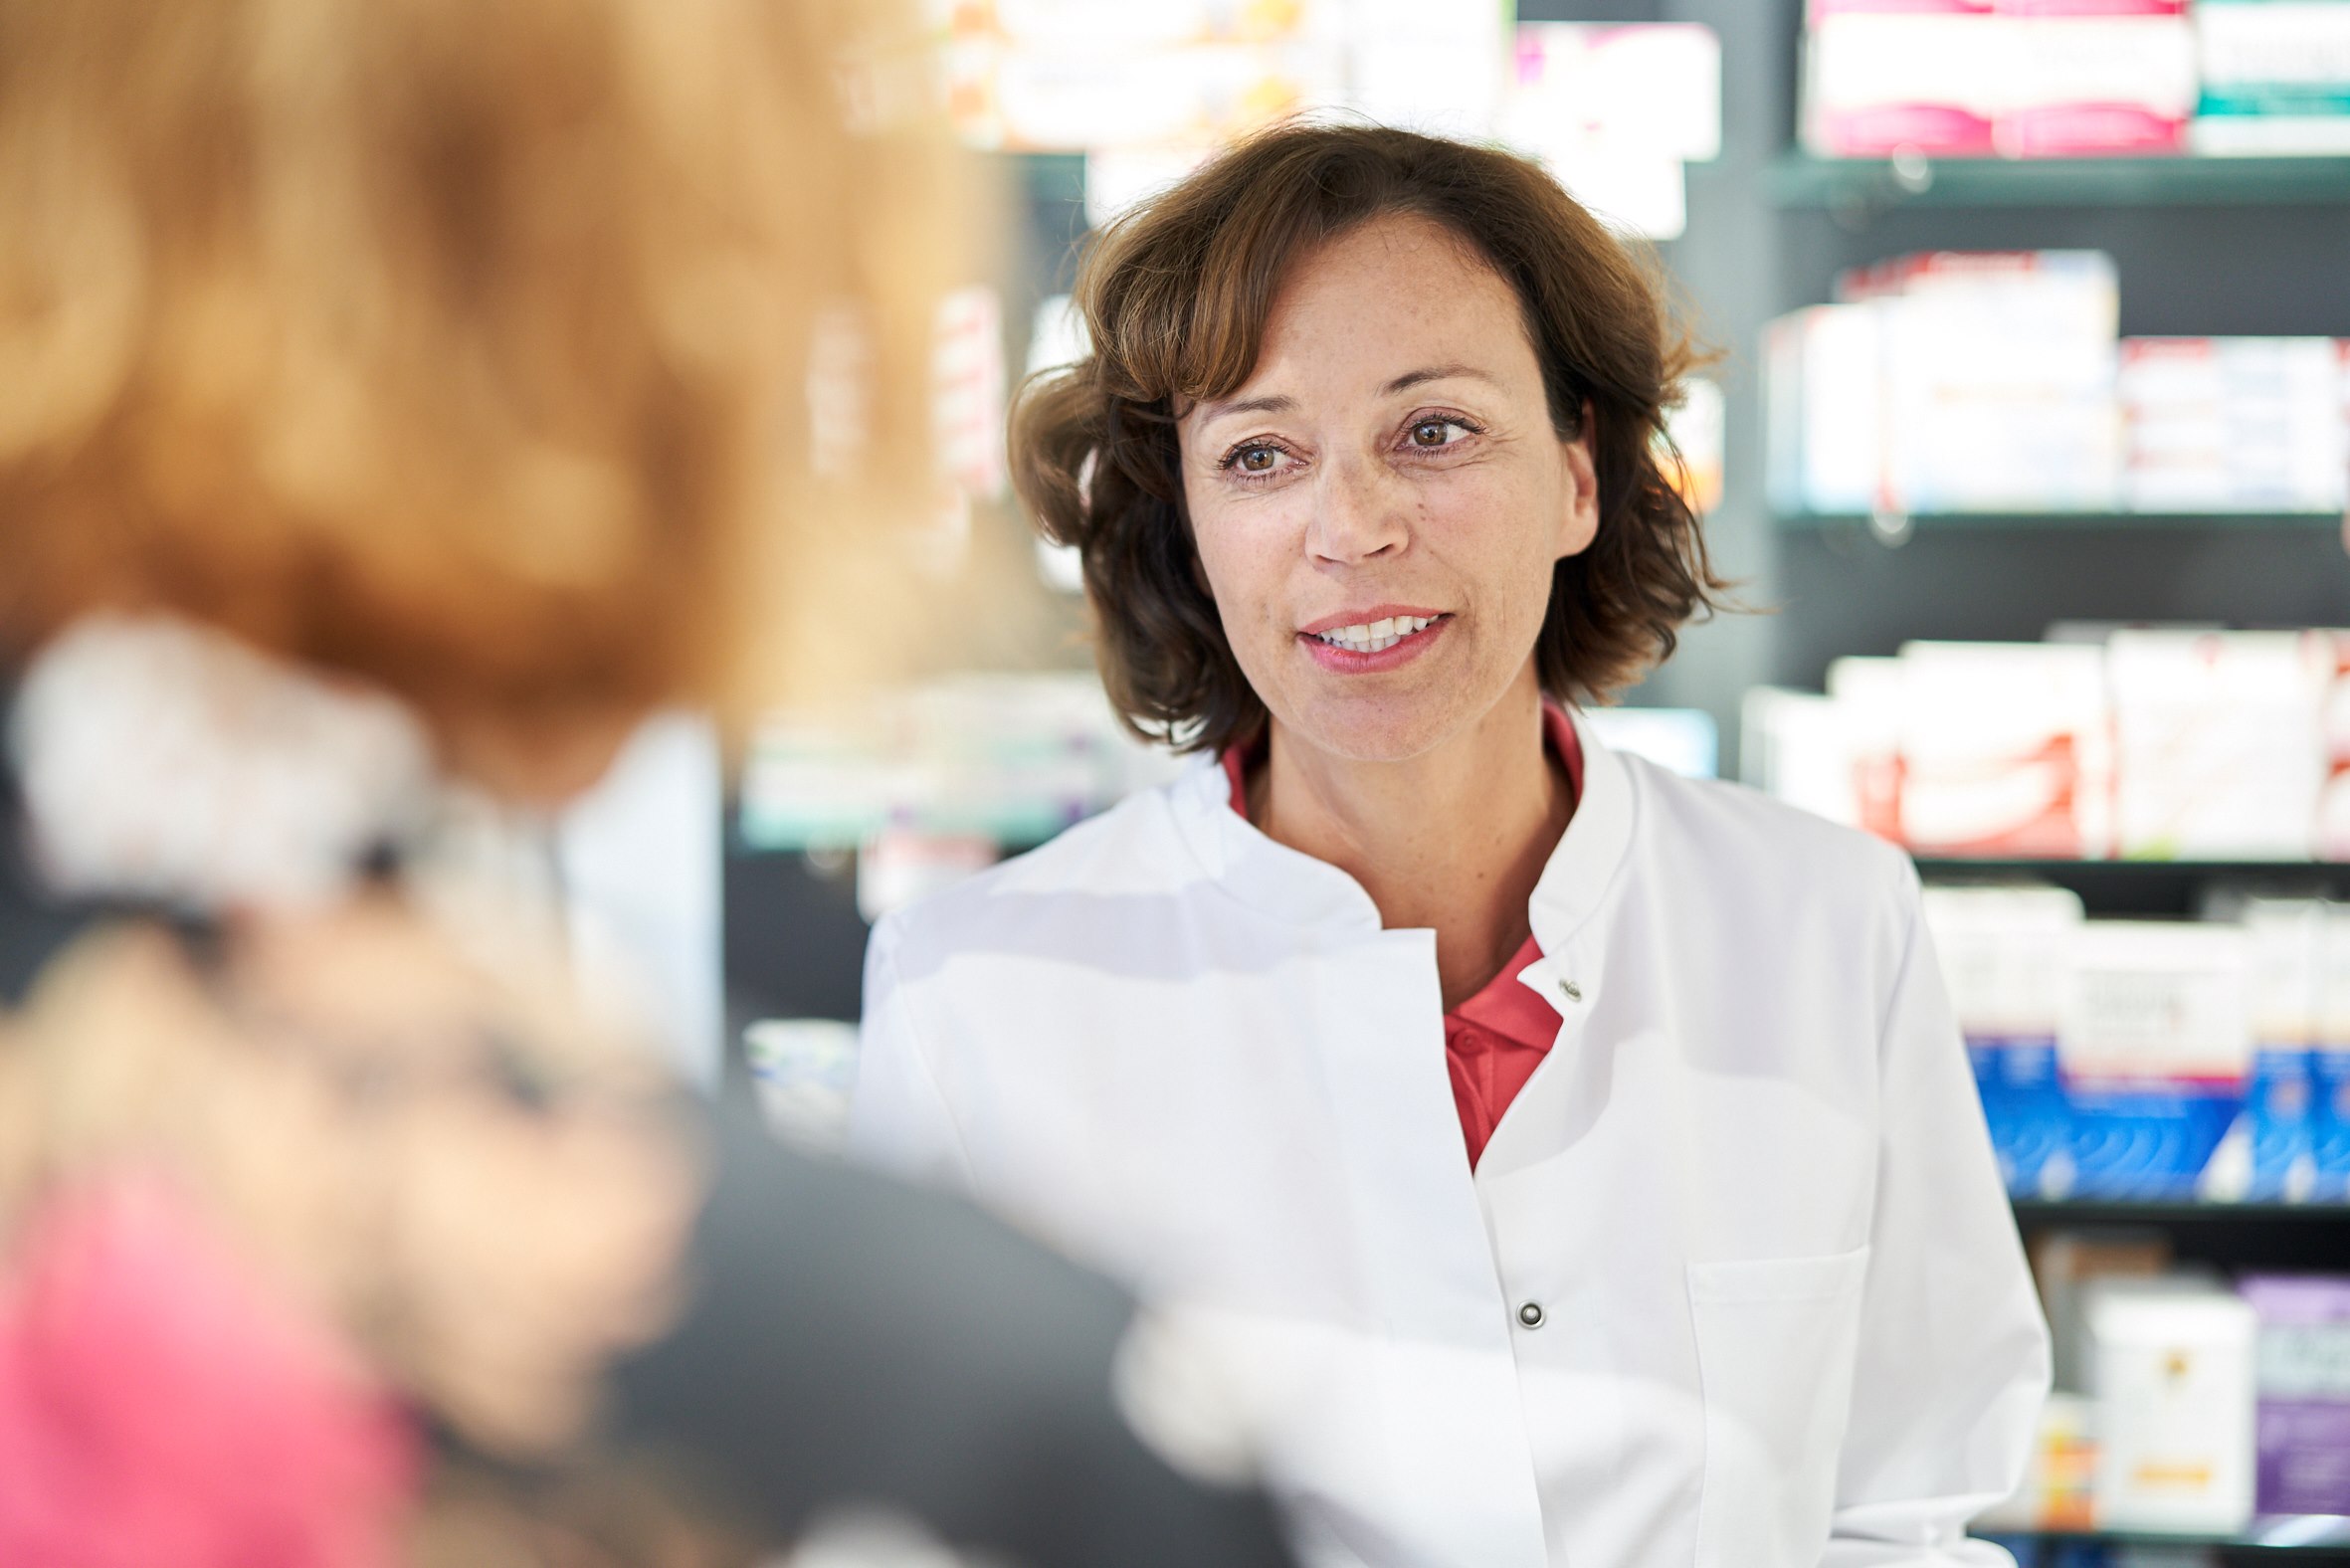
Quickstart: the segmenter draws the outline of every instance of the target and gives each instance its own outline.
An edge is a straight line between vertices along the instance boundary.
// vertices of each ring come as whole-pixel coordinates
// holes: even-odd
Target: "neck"
[[[1426,753],[1398,762],[1364,762],[1321,751],[1274,722],[1267,765],[1251,786],[1250,815],[1269,838],[1348,872],[1367,890],[1388,928],[1430,928],[1436,932],[1441,986],[1448,1012],[1472,995],[1499,971],[1528,937],[1528,900],[1574,809],[1568,780],[1545,746],[1541,697],[1530,668],[1497,704],[1470,725]]]

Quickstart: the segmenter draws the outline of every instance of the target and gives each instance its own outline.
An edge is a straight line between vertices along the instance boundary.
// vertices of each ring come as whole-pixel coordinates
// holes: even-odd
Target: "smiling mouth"
[[[1427,617],[1393,617],[1308,634],[1313,640],[1350,653],[1371,654],[1386,650],[1450,617],[1440,615]]]

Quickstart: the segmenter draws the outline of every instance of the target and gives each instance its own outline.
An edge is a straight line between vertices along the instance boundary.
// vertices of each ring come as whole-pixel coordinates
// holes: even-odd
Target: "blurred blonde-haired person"
[[[787,1155],[735,1114],[707,1115],[673,1086],[629,1026],[587,1007],[527,913],[479,888],[449,831],[457,787],[521,807],[560,802],[594,779],[645,713],[678,702],[719,710],[840,675],[845,651],[887,629],[888,525],[915,490],[945,167],[923,124],[920,57],[883,8],[782,0],[0,0],[0,681],[10,693],[0,1058],[0,1562],[73,1568],[344,1568],[405,1563],[721,1564],[770,1560],[840,1504],[868,1505],[1007,1562],[1069,1565],[1279,1562],[1263,1503],[1181,1479],[1127,1431],[1110,1399],[1123,1299],[964,1213]],[[809,376],[825,321],[863,342],[863,376]],[[817,429],[867,431],[853,453],[812,452]]]

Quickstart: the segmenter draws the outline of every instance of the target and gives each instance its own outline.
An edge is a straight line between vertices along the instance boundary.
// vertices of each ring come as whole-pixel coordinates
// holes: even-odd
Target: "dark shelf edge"
[[[2002,511],[1915,513],[1904,518],[1910,528],[1927,530],[2109,531],[2143,528],[2166,529],[2321,529],[2341,527],[2345,523],[2342,510],[2281,512],[2117,512]],[[1847,528],[1874,532],[1870,517],[1851,513],[1803,514],[1774,513],[1774,526],[1792,532]]]
[[[2124,1545],[2201,1547],[2225,1551],[2293,1552],[2332,1555],[2350,1554],[2350,1517],[2329,1515],[2275,1516],[2255,1520],[2246,1533],[2221,1536],[2121,1530],[1998,1529],[1977,1528],[1973,1533],[1984,1538],[2035,1541],[2050,1544],[2074,1543],[2106,1543]]]
[[[2199,157],[2039,159],[1953,158],[1924,160],[1922,177],[1902,178],[1890,159],[1831,159],[1790,151],[1772,162],[1766,179],[1771,203],[1784,210],[1924,205],[1958,207],[2350,205],[2350,157]]]
[[[2263,877],[2350,878],[2350,862],[2298,860],[2215,861],[2120,859],[1982,859],[1912,855],[1913,862],[1923,874],[2003,876],[2015,874],[2062,875],[2072,873],[2153,877],[2167,876],[2222,877]]]
[[[2224,1203],[2191,1201],[2137,1202],[2118,1200],[2012,1199],[2010,1203],[2020,1224],[2074,1224],[2209,1225],[2262,1223],[2350,1225],[2350,1204]]]

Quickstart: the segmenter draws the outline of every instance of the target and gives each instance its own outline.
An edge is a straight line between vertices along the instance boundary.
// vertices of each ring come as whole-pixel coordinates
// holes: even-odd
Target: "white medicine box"
[[[2232,1533],[2242,1529],[2254,1511],[2256,1316],[2250,1304],[2213,1283],[2167,1279],[2104,1279],[2091,1286],[2085,1301],[2086,1358],[2099,1414],[2100,1450],[2096,1481],[2096,1511],[2099,1528],[2169,1533]]]

